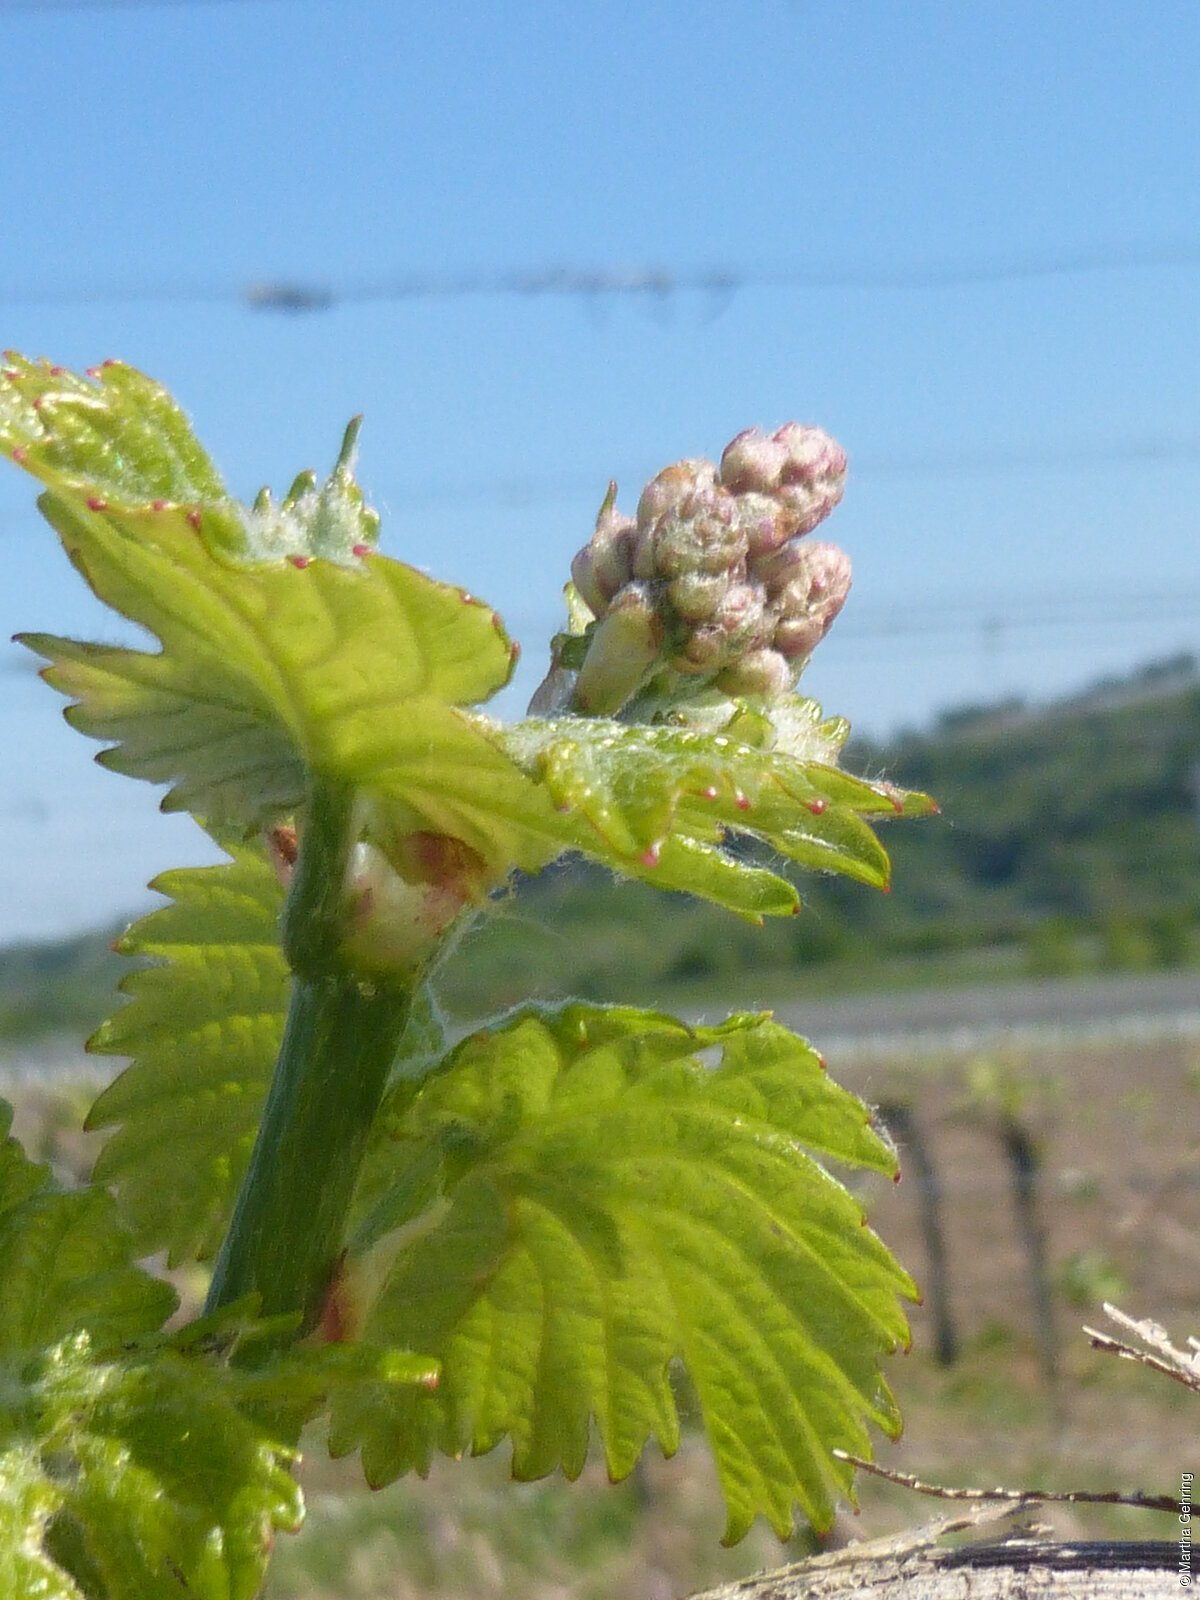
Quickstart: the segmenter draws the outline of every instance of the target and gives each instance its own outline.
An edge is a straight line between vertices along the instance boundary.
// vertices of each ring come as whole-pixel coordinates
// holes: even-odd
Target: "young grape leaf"
[[[105,1349],[159,1328],[178,1303],[174,1290],[133,1266],[131,1240],[119,1223],[112,1196],[95,1186],[65,1193],[54,1185],[46,1168],[31,1163],[9,1133],[12,1109],[0,1100],[0,1284],[0,1357],[16,1357],[86,1329],[93,1343]]]
[[[43,1540],[62,1501],[54,1486],[45,1476],[35,1458],[19,1448],[9,1448],[0,1447],[0,1591],[16,1600],[86,1600],[99,1591],[91,1584],[85,1594],[70,1572],[44,1548]]]
[[[120,361],[107,361],[84,378],[44,361],[29,361],[7,350],[0,385],[0,444],[47,486],[86,498],[111,499],[128,506],[162,501],[207,509],[212,524],[222,523],[225,544],[238,549],[241,520],[237,506],[179,408],[162,386]]]
[[[849,1493],[851,1470],[830,1454],[836,1446],[858,1455],[869,1449],[868,1420],[895,1434],[899,1420],[876,1363],[908,1338],[898,1298],[914,1294],[912,1283],[866,1226],[858,1203],[808,1152],[890,1174],[896,1161],[860,1101],[830,1083],[810,1046],[764,1016],[738,1016],[719,1026],[694,1028],[656,1013],[573,1005],[524,1009],[462,1043],[423,1082],[399,1084],[385,1108],[406,1227],[375,1245],[357,1269],[365,1286],[384,1277],[363,1324],[366,1338],[427,1350],[442,1362],[442,1383],[434,1395],[383,1394],[369,1384],[336,1400],[331,1445],[338,1454],[361,1445],[365,1473],[374,1485],[428,1466],[433,1450],[484,1452],[511,1435],[515,1476],[581,1471],[594,1417],[613,1478],[626,1475],[651,1435],[670,1453],[679,1435],[668,1367],[681,1358],[698,1395],[728,1507],[727,1539],[738,1539],[760,1512],[786,1537],[796,1504],[819,1527],[831,1520],[835,1493]],[[438,1161],[441,1196],[423,1215],[412,1215],[430,1184],[408,1180]],[[718,1049],[715,1068],[699,1058]]]
[[[13,1600],[78,1600],[101,1593],[109,1600],[176,1600],[185,1593],[199,1600],[251,1600],[258,1595],[275,1531],[295,1531],[303,1520],[303,1498],[291,1470],[297,1427],[341,1383],[370,1380],[387,1390],[435,1381],[432,1362],[389,1350],[297,1350],[250,1374],[180,1353],[166,1345],[105,1360],[97,1357],[85,1333],[12,1367],[0,1356],[0,1577]]]
[[[395,728],[397,753],[389,795],[433,829],[441,822],[422,807],[429,797],[421,780],[432,759],[500,767],[499,755],[454,708],[487,697],[508,679],[511,650],[489,610],[402,564],[368,554],[352,568],[320,559],[300,567],[285,561],[240,566],[219,558],[178,509],[94,512],[45,496],[41,505],[99,598],[157,636],[163,648],[155,653],[32,635],[23,641],[50,661],[46,680],[74,701],[68,719],[83,732],[110,744],[101,761],[112,769],[171,786],[163,808],[192,810],[216,825],[249,826],[292,812],[302,804],[310,771],[351,784],[366,783],[383,730]],[[425,742],[431,753],[411,784],[406,784],[402,755]]]
[[[89,381],[14,356],[0,375],[0,444],[49,488],[40,503],[75,564],[99,598],[158,638],[158,653],[36,636],[24,641],[50,661],[46,679],[75,701],[68,714],[74,726],[109,745],[100,759],[117,770],[171,786],[164,807],[193,810],[215,825],[250,826],[293,812],[303,803],[310,772],[365,788],[385,772],[381,803],[397,826],[453,832],[502,874],[513,864],[540,865],[560,847],[525,821],[538,808],[528,783],[458,708],[486,699],[508,680],[515,652],[493,612],[463,592],[370,552],[377,519],[364,509],[350,470],[352,434],[324,488],[302,475],[280,507],[242,508],[229,498],[181,413],[158,386],[117,362],[94,371]]]
[[[116,1524],[104,1535],[113,1543],[137,1544],[147,1524],[165,1515],[165,1506],[137,1497],[144,1486],[129,1458],[130,1432],[135,1425],[122,1369],[111,1362],[131,1342],[156,1333],[178,1302],[174,1291],[134,1266],[131,1239],[118,1223],[112,1197],[96,1187],[65,1193],[53,1187],[46,1169],[29,1162],[14,1139],[6,1137],[0,1148],[0,1350],[0,1590],[21,1600],[44,1596],[75,1600],[97,1593],[95,1564],[63,1567],[54,1546],[71,1543],[70,1519],[87,1508],[91,1468],[100,1467],[109,1503],[94,1512],[103,1527],[108,1513],[125,1496],[121,1511],[134,1519],[126,1528]],[[165,1567],[154,1578],[140,1573],[126,1583],[114,1569],[103,1592],[114,1600],[179,1592]],[[8,1133],[11,1109],[0,1103],[0,1136]],[[210,1586],[199,1591],[225,1600],[231,1591]],[[162,1410],[162,1395],[154,1395],[145,1414]],[[166,1448],[172,1454],[179,1440],[168,1438]],[[92,1427],[97,1414],[109,1422]]]
[[[289,1469],[294,1453],[242,1416],[219,1369],[163,1351],[149,1357],[105,1361],[96,1359],[85,1334],[51,1347],[39,1360],[5,1373],[5,1436],[0,1473],[16,1495],[4,1544],[11,1560],[14,1547],[48,1587],[45,1591],[31,1583],[5,1592],[29,1600],[44,1593],[75,1597],[101,1592],[110,1600],[174,1600],[183,1592],[203,1600],[251,1600],[258,1593],[275,1529],[298,1529],[303,1513],[302,1495]]]
[[[351,472],[359,419],[349,426],[335,470],[322,486],[311,472],[301,473],[278,507],[264,488],[251,509],[236,503],[193,433],[187,419],[163,387],[123,362],[108,360],[82,378],[44,361],[30,362],[10,350],[0,380],[0,444],[53,491],[126,507],[175,505],[200,515],[207,538],[232,556],[253,559],[317,556],[348,562],[377,540],[379,518],[365,503]]]
[[[597,719],[531,719],[495,732],[499,743],[528,774],[546,787],[558,811],[571,820],[576,845],[597,855],[596,836],[627,874],[667,887],[684,887],[751,915],[794,911],[799,900],[790,884],[721,850],[727,829],[751,835],[803,868],[840,873],[883,888],[891,876],[888,856],[864,816],[927,813],[934,808],[926,798],[854,778],[826,760],[813,760],[741,740],[736,734],[670,726],[632,725]],[[774,900],[761,882],[768,876],[776,886]],[[807,701],[809,720],[819,720],[819,708]],[[712,875],[706,884],[700,876],[703,866]]]
[[[99,1153],[95,1180],[113,1186],[143,1254],[166,1248],[171,1265],[191,1256],[210,1257],[219,1246],[252,1148],[283,1031],[288,995],[288,974],[279,945],[278,920],[284,895],[261,850],[227,843],[230,863],[164,873],[152,885],[172,901],[132,926],[117,945],[124,954],[149,958],[155,963],[130,972],[120,984],[129,1001],[88,1041],[92,1052],[131,1057],[133,1063],[100,1094],[87,1119],[88,1128],[119,1126]]]
[[[383,1392],[436,1382],[436,1362],[388,1347],[298,1348],[270,1357],[250,1370],[221,1366],[187,1329],[166,1336],[158,1331],[177,1303],[174,1291],[134,1266],[132,1240],[117,1222],[112,1198],[100,1189],[61,1193],[6,1134],[12,1113],[0,1102],[0,1365],[0,1593],[24,1600],[176,1600],[183,1591],[202,1600],[252,1600],[259,1590],[274,1530],[298,1527],[304,1506],[290,1468],[300,1427],[340,1385],[369,1383]]]

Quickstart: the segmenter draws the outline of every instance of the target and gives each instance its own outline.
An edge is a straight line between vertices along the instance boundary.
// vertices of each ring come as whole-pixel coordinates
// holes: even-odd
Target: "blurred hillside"
[[[1200,911],[1200,677],[1194,657],[1179,657],[1035,712],[1018,706],[946,714],[931,735],[904,737],[893,748],[855,752],[865,770],[890,770],[907,786],[927,789],[942,803],[944,824],[891,833],[898,883],[893,905],[847,908],[849,921],[893,949],[935,950],[1015,944],[1026,948],[1032,970],[1069,970],[1085,964],[1126,968],[1181,965],[1200,956],[1196,943]]]
[[[0,1039],[22,1040],[50,1033],[71,1033],[81,1038],[92,1031],[112,1009],[115,986],[130,964],[113,952],[112,943],[121,930],[120,926],[60,941],[12,945],[0,951]]]
[[[1014,703],[950,711],[928,732],[904,734],[889,744],[852,746],[848,767],[935,794],[943,816],[888,829],[896,892],[887,897],[831,878],[802,883],[806,904],[801,916],[755,928],[701,902],[614,880],[581,863],[571,861],[517,887],[447,963],[439,984],[447,1006],[464,1017],[535,993],[679,1005],[719,999],[750,1005],[814,992],[1090,971],[1167,969],[1200,964],[1200,672],[1193,657],[1178,657],[1040,709]],[[12,947],[0,953],[0,1037],[28,1036],[56,1029],[84,1033],[104,1016],[123,963],[111,953],[112,930],[52,944]]]

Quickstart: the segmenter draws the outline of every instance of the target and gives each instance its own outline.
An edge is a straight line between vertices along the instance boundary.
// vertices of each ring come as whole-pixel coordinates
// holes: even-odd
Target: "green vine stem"
[[[300,1312],[300,1334],[315,1326],[344,1235],[345,1221],[368,1136],[410,1008],[412,991],[407,984],[366,982],[346,969],[340,957],[346,865],[355,837],[354,795],[347,787],[317,780],[313,787],[282,928],[284,950],[294,974],[285,1031],[253,1153],[215,1269],[206,1309],[211,1312],[254,1293],[264,1317]]]

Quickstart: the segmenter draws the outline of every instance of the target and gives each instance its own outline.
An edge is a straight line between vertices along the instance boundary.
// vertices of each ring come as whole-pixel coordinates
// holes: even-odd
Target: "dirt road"
[[[779,1019],[832,1052],[886,1054],[928,1050],[969,1048],[1006,1039],[1060,1037],[1064,1039],[1112,1038],[1150,1039],[1200,1034],[1200,971],[1182,973],[1130,974],[1022,981],[931,990],[848,996],[826,1001],[785,1002],[775,1008]]]

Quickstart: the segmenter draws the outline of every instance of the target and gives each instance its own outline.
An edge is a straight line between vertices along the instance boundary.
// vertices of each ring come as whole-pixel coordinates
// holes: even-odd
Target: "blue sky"
[[[348,415],[365,411],[361,476],[385,518],[385,548],[491,600],[524,643],[524,673],[509,709],[536,683],[571,553],[584,541],[610,475],[630,509],[646,476],[680,455],[713,455],[742,426],[811,420],[837,434],[852,460],[847,498],[823,531],[854,557],[856,590],[804,680],[811,693],[873,734],[924,723],[940,708],[1017,693],[1039,700],[1176,650],[1200,649],[1200,393],[1200,10],[1193,2],[962,0],[642,0],[636,5],[467,0],[439,9],[384,0],[254,0],[112,6],[1,1],[0,98],[7,124],[0,251],[0,343],[77,366],[119,354],[169,384],[239,493],[330,461]],[[187,821],[156,816],[154,791],[102,772],[59,716],[59,703],[0,645],[0,725],[10,773],[0,797],[0,940],[62,933],[143,905],[149,874],[204,855]],[[26,628],[118,638],[37,521],[30,484],[15,470],[0,479],[0,635]],[[648,295],[362,295],[400,281],[557,269],[731,271],[736,289]],[[292,317],[248,308],[246,287],[278,279],[331,287],[331,309]]]

